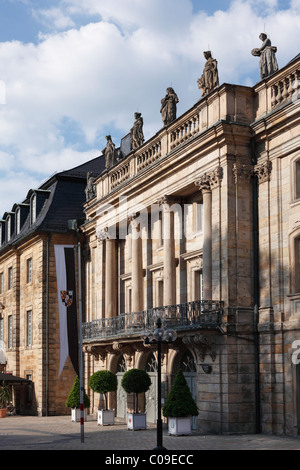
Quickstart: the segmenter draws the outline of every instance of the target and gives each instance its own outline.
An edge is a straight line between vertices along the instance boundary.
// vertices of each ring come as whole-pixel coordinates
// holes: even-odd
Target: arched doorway
[[[149,389],[145,394],[145,409],[147,418],[147,422],[152,423],[156,423],[157,419],[157,376],[158,366],[157,361],[153,353],[151,353],[147,361],[145,369],[149,375],[151,380],[151,385]]]
[[[126,361],[123,355],[119,357],[119,359],[116,370],[117,380],[118,384],[117,391],[117,407],[116,416],[117,418],[126,419],[127,405],[127,395],[121,384],[122,379],[124,374],[127,370]]]
[[[180,363],[180,368],[183,372],[188,385],[191,391],[193,398],[197,404],[197,383],[196,379],[197,375],[197,370],[193,355],[188,349],[183,354]],[[197,417],[193,417],[192,424],[192,429],[197,429]]]

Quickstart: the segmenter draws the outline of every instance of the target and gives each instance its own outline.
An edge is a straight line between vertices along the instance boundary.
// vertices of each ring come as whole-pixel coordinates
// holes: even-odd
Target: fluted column
[[[211,190],[208,184],[207,187],[203,187],[202,191],[203,199],[203,296],[204,300],[208,300],[212,299],[212,195]]]
[[[174,233],[174,213],[170,206],[171,200],[167,197],[166,197],[159,201],[163,209],[163,233],[164,253],[163,257],[164,269],[164,296],[163,301],[164,305],[171,305],[175,304],[176,283],[175,278],[175,256]]]
[[[135,217],[131,216],[130,219],[132,227],[132,311],[135,312],[141,311],[143,308],[143,282],[142,259],[142,243],[140,231],[140,225]]]
[[[116,290],[116,281],[117,277],[116,266],[116,240],[106,238],[106,249],[105,272],[105,318],[111,318],[117,315],[117,306],[116,297],[117,299]]]

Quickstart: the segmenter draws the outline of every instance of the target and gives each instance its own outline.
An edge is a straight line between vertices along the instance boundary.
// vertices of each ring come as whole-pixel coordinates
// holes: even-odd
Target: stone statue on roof
[[[211,55],[211,51],[206,51],[203,53],[206,61],[202,76],[198,80],[198,88],[202,90],[203,94],[202,95],[203,97],[219,86],[219,80],[217,63],[216,59],[213,59]]]
[[[276,58],[277,47],[271,45],[271,41],[265,33],[261,33],[259,37],[262,41],[262,45],[260,48],[256,48],[251,51],[252,55],[260,57],[259,67],[260,71],[260,78],[262,79],[266,78],[274,73],[278,70],[278,64]]]
[[[105,166],[107,170],[111,168],[116,163],[115,152],[115,147],[114,143],[113,143],[110,135],[106,136],[107,141],[107,145],[105,149],[102,150],[103,155],[104,153],[105,159]]]
[[[141,115],[141,113],[137,112],[134,114],[135,120],[134,125],[130,131],[131,145],[132,150],[136,149],[142,145],[144,141],[143,128],[143,119]]]
[[[165,97],[161,100],[161,109],[160,111],[162,115],[162,118],[164,126],[166,126],[172,122],[176,119],[176,113],[177,111],[176,106],[179,101],[177,95],[171,86],[166,91],[167,93]]]
[[[92,172],[88,172],[87,175],[87,185],[85,189],[86,199],[86,201],[88,201],[92,199],[96,196],[96,187],[94,182],[95,180],[95,176],[94,178]]]

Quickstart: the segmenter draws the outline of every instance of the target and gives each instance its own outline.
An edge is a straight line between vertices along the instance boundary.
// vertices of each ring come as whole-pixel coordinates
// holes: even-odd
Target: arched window
[[[183,372],[196,372],[196,365],[192,354],[190,351],[186,351],[183,355],[180,364],[180,370],[181,368]]]
[[[122,373],[126,372],[127,368],[126,363],[126,361],[123,355],[122,355],[119,360],[117,366],[117,373]]]
[[[146,365],[146,372],[150,372],[149,373],[153,372],[157,372],[158,368],[157,360],[156,359],[153,353],[152,353],[149,358]]]

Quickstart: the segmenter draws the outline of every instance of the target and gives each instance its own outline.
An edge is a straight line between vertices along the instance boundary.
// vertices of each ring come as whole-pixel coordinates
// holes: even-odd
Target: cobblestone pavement
[[[50,417],[41,417],[9,416],[0,420],[0,450],[101,450],[108,455],[112,455],[111,451],[120,451],[115,455],[122,455],[122,451],[153,451],[156,445],[156,425],[148,425],[148,429],[141,431],[128,431],[125,423],[117,423],[112,426],[98,426],[96,420],[89,416],[84,425],[84,441],[81,440],[81,428],[79,423],[71,422],[70,416]],[[189,436],[168,436],[167,429],[163,429],[163,445],[171,453],[189,452],[196,455],[197,451],[210,450],[300,450],[300,437],[294,437],[262,435],[224,435],[220,436],[202,435],[196,432]]]

